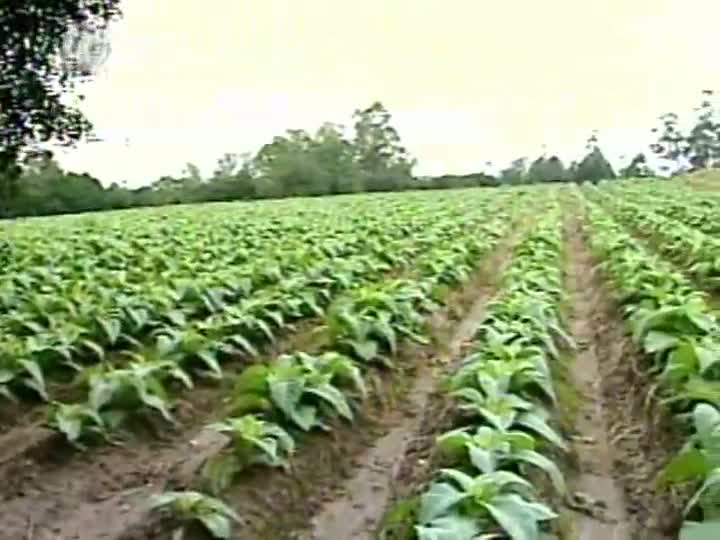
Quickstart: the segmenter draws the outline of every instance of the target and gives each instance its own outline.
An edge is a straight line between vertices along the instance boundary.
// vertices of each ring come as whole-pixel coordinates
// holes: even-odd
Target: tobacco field
[[[695,190],[679,181],[638,181],[480,188],[176,206],[0,221],[0,540],[270,539],[285,540],[554,540],[711,540],[720,536],[720,192]]]

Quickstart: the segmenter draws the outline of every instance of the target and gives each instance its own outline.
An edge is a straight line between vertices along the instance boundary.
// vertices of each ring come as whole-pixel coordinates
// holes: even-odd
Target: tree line
[[[146,186],[134,189],[115,183],[105,188],[99,180],[89,175],[63,171],[48,151],[29,152],[0,178],[2,193],[0,212],[6,217],[49,214],[197,202],[240,200],[399,190],[438,187],[444,184],[442,180],[419,181],[411,174],[416,161],[408,153],[391,121],[391,115],[379,101],[364,109],[355,111],[351,129],[339,124],[325,123],[314,134],[300,129],[289,130],[261,147],[254,155],[225,154],[218,160],[214,173],[204,178],[196,165],[188,164],[180,176],[164,176]]]
[[[62,170],[49,151],[26,151],[22,158],[0,167],[0,217],[15,217],[214,201],[225,201],[419,189],[443,189],[482,186],[512,185],[543,182],[592,182],[619,177],[655,176],[642,152],[637,155],[617,174],[601,150],[597,133],[593,132],[587,140],[585,156],[566,166],[558,156],[544,154],[531,161],[526,158],[517,158],[495,175],[485,172],[457,175],[449,174],[431,177],[415,177],[412,172],[416,162],[403,145],[389,111],[378,101],[353,113],[351,127],[327,122],[313,133],[299,129],[288,130],[260,148],[255,154],[225,154],[218,161],[211,175],[204,177],[196,165],[188,163],[181,175],[162,177],[144,187],[130,188],[124,183],[114,183],[106,187],[91,175]],[[676,117],[664,117],[665,124],[652,148],[657,155],[678,160],[688,154],[697,167],[720,162],[720,127],[712,123],[714,138],[708,136],[708,126],[714,121],[704,106],[702,115],[703,129],[695,127],[681,139]]]

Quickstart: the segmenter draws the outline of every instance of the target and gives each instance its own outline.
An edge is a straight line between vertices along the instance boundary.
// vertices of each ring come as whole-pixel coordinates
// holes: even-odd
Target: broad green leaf
[[[549,442],[564,450],[567,450],[567,445],[555,431],[547,424],[545,420],[536,414],[530,412],[519,415],[515,424],[528,428],[541,436]]]
[[[298,408],[293,410],[290,417],[299,427],[305,431],[308,431],[317,425],[317,410],[314,406],[303,405]]]
[[[211,535],[216,539],[225,540],[231,538],[231,520],[226,516],[215,513],[200,516],[199,519]]]
[[[340,415],[349,420],[353,420],[353,415],[345,396],[335,387],[329,384],[324,384],[319,386],[311,387],[306,388],[306,392],[317,396],[329,403]]]
[[[699,478],[704,478],[709,472],[710,465],[701,450],[693,448],[683,452],[674,457],[664,468],[658,480],[660,483],[676,483]]]
[[[652,330],[646,335],[644,341],[644,345],[645,351],[652,354],[655,353],[670,349],[678,343],[678,339],[676,336],[659,331]]]
[[[469,457],[472,464],[482,473],[490,473],[496,470],[497,464],[496,457],[491,450],[481,448],[472,444],[468,444]]]
[[[717,408],[705,403],[698,403],[693,410],[693,419],[696,431],[703,435],[709,435],[719,427],[720,427],[720,412]]]
[[[44,375],[39,365],[34,360],[20,359],[18,363],[30,377],[29,379],[24,379],[23,383],[30,388],[34,389],[38,393],[40,397],[46,401],[49,401],[49,397],[47,393],[46,385]]]
[[[430,487],[421,497],[421,504],[418,519],[421,524],[427,524],[447,513],[451,508],[469,496],[469,495],[444,482],[435,482]]]
[[[202,478],[207,484],[208,489],[212,494],[217,495],[221,493],[230,486],[234,478],[241,469],[241,465],[236,455],[231,453],[221,453],[211,457],[205,463],[201,471]]]
[[[558,467],[552,460],[541,454],[532,450],[518,450],[512,454],[513,458],[532,464],[546,472],[550,478],[555,489],[561,495],[565,494],[566,488],[563,476]]]
[[[466,445],[471,439],[470,435],[463,429],[457,429],[445,433],[439,436],[436,441],[436,449],[442,454],[444,454],[457,457],[463,455],[466,451]]]
[[[267,381],[269,370],[268,366],[260,364],[256,364],[247,368],[238,376],[235,379],[233,390],[233,394],[252,393],[264,394],[267,387]]]
[[[539,540],[539,522],[557,517],[557,515],[542,505],[526,501],[520,496],[516,494],[505,494],[494,497],[490,503],[484,505],[495,521],[499,524],[512,540]]]
[[[80,437],[82,426],[82,420],[77,416],[73,416],[60,414],[56,416],[57,427],[67,438],[71,442],[77,441]]]
[[[302,377],[292,379],[292,375],[282,378],[274,374],[272,374],[267,377],[272,400],[279,409],[288,417],[292,417],[298,406],[302,395],[305,390],[305,384]]]
[[[368,362],[374,359],[378,354],[378,347],[377,343],[371,340],[359,341],[352,340],[350,343],[356,355],[365,361]]]
[[[685,514],[687,514],[694,506],[698,504],[702,505],[706,517],[718,518],[718,515],[711,516],[707,516],[707,508],[702,499],[707,492],[710,491],[717,495],[717,489],[720,488],[720,467],[711,471],[706,478],[702,485],[689,501],[685,509]],[[720,507],[720,500],[712,500],[708,506],[712,508],[717,515],[718,512],[718,507]]]

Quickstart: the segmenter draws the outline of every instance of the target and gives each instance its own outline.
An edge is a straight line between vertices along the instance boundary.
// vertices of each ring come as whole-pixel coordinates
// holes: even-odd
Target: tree
[[[693,170],[708,168],[720,165],[720,122],[712,100],[715,93],[711,90],[703,90],[701,105],[696,109],[696,122],[686,139],[686,156]]]
[[[354,121],[355,137],[353,142],[355,150],[355,160],[360,170],[365,188],[370,191],[377,191],[398,189],[410,181],[415,161],[402,144],[398,133],[391,124],[391,115],[380,102],[375,102],[367,108],[362,110],[356,110],[353,116]]]
[[[211,179],[212,180],[217,180],[231,178],[235,175],[239,165],[239,160],[237,154],[230,153],[226,153],[218,160],[216,168]]]
[[[14,155],[8,152],[4,152],[0,151],[0,217],[5,217],[11,215],[14,201],[18,194],[19,190],[19,181],[22,171]]]
[[[253,169],[259,197],[299,196],[304,195],[318,195],[327,192],[328,186],[321,185],[318,179],[322,172],[320,166],[312,156],[313,140],[310,134],[302,130],[288,130],[285,135],[275,137],[272,142],[263,146],[256,156]]]
[[[313,158],[322,166],[322,182],[328,185],[330,193],[349,193],[362,191],[364,187],[355,162],[355,153],[352,141],[348,140],[344,134],[345,128],[339,124],[325,123],[318,130],[314,138],[312,149]]]
[[[512,185],[524,183],[526,181],[527,167],[527,157],[520,157],[512,161],[508,167],[500,172],[500,180],[502,184],[512,184]]]
[[[35,144],[52,140],[62,144],[74,143],[91,129],[91,125],[78,109],[61,100],[63,94],[72,91],[79,76],[91,75],[91,68],[86,64],[79,70],[69,70],[57,60],[64,43],[66,54],[71,52],[73,41],[67,39],[71,30],[80,27],[85,29],[102,28],[113,18],[120,15],[119,0],[4,0],[0,5],[0,151],[5,162],[16,160],[23,150]]]
[[[677,168],[681,167],[681,158],[686,155],[688,150],[687,145],[687,138],[683,133],[679,126],[679,116],[675,113],[666,113],[660,117],[662,128],[652,128],[652,133],[658,134],[658,140],[650,145],[650,148],[658,157],[675,163]],[[663,165],[662,168],[667,168]]]
[[[630,162],[627,167],[620,170],[620,176],[624,178],[632,178],[651,177],[656,175],[648,164],[644,153],[638,153]]]
[[[587,181],[595,183],[601,180],[616,178],[613,168],[600,149],[599,145],[597,132],[593,131],[587,141],[586,148],[588,152],[578,165],[575,171],[575,180],[580,182]]]
[[[71,144],[90,131],[92,126],[79,110],[62,99],[63,94],[72,92],[78,76],[90,76],[92,72],[86,63],[81,70],[72,70],[58,61],[61,49],[67,56],[79,42],[68,39],[73,28],[78,38],[78,28],[103,28],[112,18],[121,16],[118,6],[120,0],[1,0],[0,5],[0,217],[12,214],[13,200],[19,196],[21,176],[20,162],[23,153],[37,144],[52,141],[61,144]]]
[[[527,174],[527,178],[529,182],[560,182],[567,180],[567,172],[560,158],[552,155],[549,159],[542,155],[531,164]]]

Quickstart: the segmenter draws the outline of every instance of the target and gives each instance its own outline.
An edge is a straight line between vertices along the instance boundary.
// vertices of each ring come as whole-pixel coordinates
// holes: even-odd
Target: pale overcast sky
[[[419,161],[419,175],[480,170],[487,159],[502,164],[523,154],[535,158],[544,145],[566,158],[574,157],[593,128],[599,129],[603,146],[611,156],[643,150],[656,117],[669,110],[684,111],[695,105],[703,88],[720,89],[719,0],[203,0],[123,0],[125,18],[113,27],[111,55],[100,78],[87,85],[83,107],[105,142],[84,145],[58,156],[64,166],[96,175],[104,182],[127,180],[134,187],[182,170],[188,160],[209,174],[222,153],[253,151],[287,128],[316,129],[323,121],[348,122],[353,110],[379,99],[388,107],[403,140]]]

